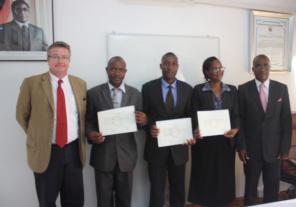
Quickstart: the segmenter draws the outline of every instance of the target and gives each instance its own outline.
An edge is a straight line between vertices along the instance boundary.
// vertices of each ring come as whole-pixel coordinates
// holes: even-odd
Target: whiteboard
[[[125,82],[139,89],[145,82],[161,77],[161,71],[159,65],[161,62],[161,57],[168,52],[172,52],[177,55],[179,62],[179,68],[177,76],[178,79],[184,80],[188,83],[193,86],[204,81],[204,77],[202,71],[202,62],[208,57],[213,56],[220,57],[220,41],[218,37],[200,36],[189,36],[167,35],[134,34],[112,33],[107,35],[107,59],[114,56],[120,56],[125,59],[127,66],[127,73],[125,78]]]

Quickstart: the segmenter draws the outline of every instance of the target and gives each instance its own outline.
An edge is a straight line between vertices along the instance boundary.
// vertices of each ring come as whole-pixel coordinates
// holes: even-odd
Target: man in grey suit
[[[263,203],[276,201],[278,198],[281,160],[288,159],[288,155],[291,142],[291,113],[287,86],[281,83],[269,79],[270,65],[270,59],[265,55],[259,55],[254,58],[252,68],[256,80],[252,80],[240,86],[238,92],[239,108],[240,112],[241,128],[239,134],[238,148],[240,160],[243,160],[246,179],[244,201],[246,205],[255,205],[256,203],[258,181],[261,173],[263,174],[264,194]]]
[[[176,79],[176,75],[178,68],[178,58],[174,53],[170,52],[163,55],[160,66],[162,73],[162,77],[144,84],[142,90],[144,112],[148,115],[147,136],[145,147],[144,158],[148,163],[148,170],[151,187],[150,194],[150,207],[163,207],[165,198],[164,194],[165,190],[166,175],[168,174],[170,196],[170,207],[184,207],[185,203],[185,165],[188,159],[188,146],[184,145],[178,145],[163,147],[158,147],[157,138],[159,131],[155,125],[156,121],[189,117],[191,116],[191,103],[192,87],[186,83]],[[188,144],[192,144],[195,142],[192,138],[188,137],[189,141]]]
[[[46,51],[48,46],[42,29],[34,25],[29,22],[29,14],[30,6],[26,1],[22,0],[15,0],[11,6],[13,16],[13,20],[7,23],[0,25],[0,51]]]
[[[136,110],[136,121],[138,125],[145,125],[147,121],[146,116],[143,112],[139,112],[142,110],[142,100],[140,92],[136,89],[128,85],[123,82],[126,72],[126,64],[122,57],[116,56],[110,59],[106,68],[109,82],[95,87],[89,90],[87,94],[86,132],[89,141],[92,145],[90,163],[94,168],[95,174],[97,197],[97,207],[113,207],[114,203],[119,207],[129,207],[131,204],[132,180],[132,172],[136,164],[137,158],[137,148],[134,133],[128,133],[106,136],[98,130],[97,112],[114,108],[134,105]]]

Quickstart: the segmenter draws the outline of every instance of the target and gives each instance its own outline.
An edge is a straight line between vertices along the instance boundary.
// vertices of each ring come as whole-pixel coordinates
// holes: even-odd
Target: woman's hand
[[[232,129],[224,133],[224,136],[227,138],[232,138],[236,135],[239,130],[238,128],[233,128],[235,129]]]

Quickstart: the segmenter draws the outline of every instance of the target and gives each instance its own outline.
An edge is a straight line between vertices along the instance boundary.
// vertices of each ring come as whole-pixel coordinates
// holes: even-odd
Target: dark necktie
[[[57,109],[56,136],[56,144],[61,148],[63,148],[67,142],[67,118],[66,111],[65,98],[63,90],[61,86],[61,84],[64,82],[61,80],[58,81],[57,96]]]
[[[27,26],[23,25],[22,28],[22,50],[25,51],[29,51],[30,49],[30,41],[29,34],[29,30]]]
[[[170,85],[167,87],[169,88],[166,98],[166,103],[165,101],[166,108],[169,113],[172,113],[174,110],[174,100],[172,90],[172,86]]]

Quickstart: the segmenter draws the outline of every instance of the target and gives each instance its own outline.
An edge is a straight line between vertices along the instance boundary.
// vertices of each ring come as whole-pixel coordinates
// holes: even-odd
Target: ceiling
[[[191,5],[204,4],[222,6],[247,9],[252,9],[270,11],[276,12],[289,13],[291,14],[296,13],[296,0],[121,0],[123,1],[137,3],[152,3],[154,4],[159,3],[163,4],[186,5]]]

